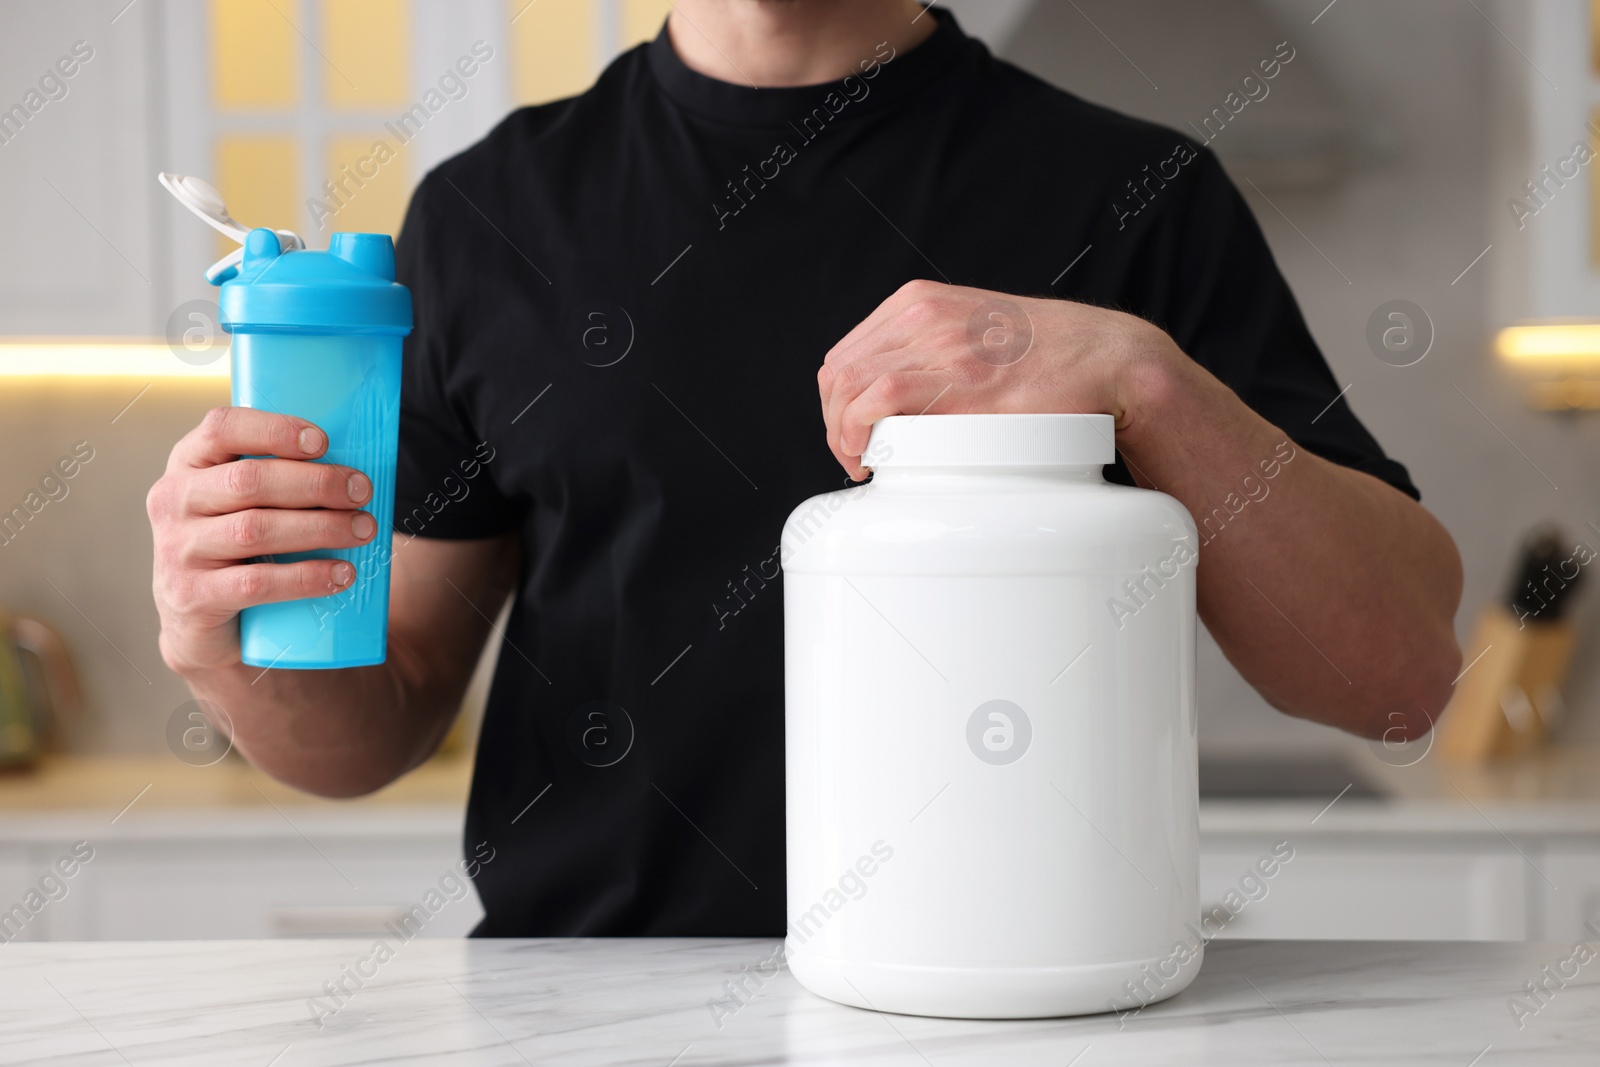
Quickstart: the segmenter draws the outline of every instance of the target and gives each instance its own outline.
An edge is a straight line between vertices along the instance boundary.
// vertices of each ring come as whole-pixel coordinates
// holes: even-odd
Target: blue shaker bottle
[[[349,549],[282,554],[267,561],[283,563],[312,558],[347,559],[357,575],[349,587],[333,595],[246,607],[240,617],[242,660],[250,666],[301,669],[345,668],[383,663],[386,653],[392,524],[398,437],[402,342],[413,326],[410,291],[395,282],[394,249],[389,235],[336,232],[327,251],[285,250],[274,230],[259,228],[247,233],[237,271],[223,273],[219,302],[221,326],[232,335],[232,404],[309,419],[328,435],[328,447],[321,461],[353,467],[371,478],[372,494],[364,509],[375,517],[378,532],[367,545]]]

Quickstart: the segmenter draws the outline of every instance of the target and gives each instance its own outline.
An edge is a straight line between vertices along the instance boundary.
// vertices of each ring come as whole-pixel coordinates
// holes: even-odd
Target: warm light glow
[[[211,350],[185,351],[192,360],[214,356],[210,362],[198,364],[185,361],[165,341],[79,338],[0,338],[0,378],[114,378],[227,380],[231,370],[225,342]]]
[[[1495,348],[1500,357],[1508,362],[1531,364],[1578,365],[1600,368],[1600,323],[1574,322],[1522,325],[1503,329],[1496,335]]]

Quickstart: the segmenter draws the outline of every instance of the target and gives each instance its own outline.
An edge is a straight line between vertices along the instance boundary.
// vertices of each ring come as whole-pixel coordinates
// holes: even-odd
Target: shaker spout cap
[[[396,276],[395,258],[392,240],[388,234],[370,233],[339,232],[332,235],[328,251],[333,255],[384,281],[393,282]]]
[[[243,271],[259,270],[263,261],[274,259],[281,255],[283,251],[278,236],[273,230],[266,228],[258,228],[249,232],[243,244]]]

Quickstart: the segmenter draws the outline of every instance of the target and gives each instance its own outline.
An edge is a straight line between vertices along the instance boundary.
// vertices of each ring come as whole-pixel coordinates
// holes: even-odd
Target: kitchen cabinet
[[[84,891],[62,902],[52,916],[52,940],[267,938],[289,936],[377,936],[387,923],[397,922],[455,867],[460,855],[459,833],[410,841],[369,841],[355,837],[323,839],[315,849],[306,840],[283,838],[266,843],[210,840],[117,843],[102,847],[86,872]],[[462,898],[448,903],[422,925],[425,936],[464,936],[483,914],[474,895],[455,871]]]
[[[1590,841],[1587,845],[1579,839],[1558,839],[1551,842],[1538,861],[1546,882],[1541,878],[1543,902],[1539,937],[1560,942],[1594,941],[1600,938],[1596,930],[1600,925],[1600,848]]]
[[[1232,892],[1234,908],[1217,914],[1207,933],[1226,938],[1457,940],[1574,940],[1599,936],[1582,928],[1586,920],[1600,926],[1600,805],[1567,801],[1461,804],[1426,802],[1346,802],[1330,811],[1302,803],[1202,803],[1200,880],[1203,916]],[[1265,864],[1274,873],[1264,877],[1258,864],[1282,854],[1286,844],[1294,853],[1290,861]]]
[[[324,801],[298,794],[235,760],[196,769],[164,757],[140,760],[53,759],[37,772],[0,781],[0,916],[80,841],[87,842],[95,856],[65,881],[67,893],[31,918],[16,940],[151,940],[373,936],[436,889],[443,903],[423,922],[420,937],[456,937],[471,931],[482,911],[471,888],[448,899],[462,855],[462,820],[471,766],[465,759],[431,761],[378,795],[356,801]],[[1436,787],[1409,768],[1414,795],[1389,800],[1203,800],[1199,811],[1201,903],[1208,909],[1235,894],[1236,912],[1206,930],[1222,939],[1573,940],[1600,937],[1582,923],[1600,923],[1600,803],[1592,794],[1594,753],[1582,752],[1507,777],[1499,794],[1463,773]]]
[[[0,100],[11,121],[0,129],[0,197],[7,206],[0,224],[0,334],[149,334],[170,309],[165,244],[152,210],[161,132],[150,120],[161,68],[157,10],[150,5],[132,5],[112,22],[122,4],[108,3],[65,5],[8,5],[0,45],[0,67],[7,75]],[[39,102],[39,80],[69,68],[72,76],[55,79],[55,98]],[[31,90],[39,107],[19,127],[15,109]]]
[[[62,892],[31,917],[21,937],[32,940],[148,940],[374,936],[409,913],[418,937],[459,937],[469,932],[482,916],[475,892],[461,875],[463,815],[471,762],[461,758],[432,760],[381,792],[359,800],[333,801],[306,796],[269,779],[236,758],[197,768],[163,756],[125,759],[49,757],[36,769],[0,779],[0,918],[49,872],[71,868]],[[472,853],[493,862],[492,842]],[[421,920],[411,909],[424,904]]]
[[[444,903],[421,924],[420,937],[463,937],[483,915],[476,895],[460,876],[460,814],[444,810],[408,814],[372,813],[327,827],[299,815],[304,836],[273,815],[278,824],[198,827],[174,821],[96,844],[94,858],[69,880],[67,897],[47,905],[22,932],[18,940],[169,940],[378,935],[436,889]],[[1285,835],[1203,832],[1200,866],[1201,904],[1214,917],[1205,932],[1222,938],[1412,940],[1578,940],[1585,919],[1600,925],[1600,836],[1515,837],[1526,858],[1496,834],[1307,835],[1293,842],[1294,857],[1263,878],[1257,865]],[[16,904],[75,839],[0,844],[0,901]],[[1234,892],[1234,914],[1215,911]]]
[[[1529,936],[1529,905],[1523,859],[1508,844],[1483,841],[1449,842],[1429,847],[1408,841],[1376,846],[1366,838],[1350,841],[1331,839],[1299,842],[1291,859],[1270,878],[1261,877],[1254,864],[1271,849],[1240,848],[1241,842],[1223,842],[1202,849],[1201,872],[1202,916],[1210,913],[1232,890],[1237,910],[1222,928],[1221,936],[1250,938],[1456,940],[1521,940]],[[1600,885],[1600,853],[1593,857]]]
[[[9,909],[79,842],[89,842],[94,853],[65,883],[66,895],[48,902],[25,926],[19,940],[157,940],[377,936],[406,920],[416,937],[461,937],[483,916],[474,889],[462,875],[461,814],[453,808],[387,810],[323,820],[297,811],[293,825],[273,810],[163,816],[125,833],[72,816],[9,819],[0,835],[0,908]]]
[[[0,902],[5,914],[0,914],[0,936],[5,940],[31,941],[48,939],[47,927],[39,916],[29,915],[24,923],[20,915],[10,913],[13,906],[23,904],[29,891],[38,888],[38,880],[43,873],[43,869],[37,869],[22,856],[0,856]]]
[[[205,820],[189,816],[146,823],[140,832],[94,842],[94,858],[65,881],[66,896],[50,902],[15,935],[16,940],[154,940],[377,936],[435,890],[443,903],[419,925],[422,937],[463,937],[483,915],[475,893],[461,876],[460,814],[450,808],[409,812],[369,812],[327,825],[297,812],[295,828],[272,812]],[[1278,834],[1202,831],[1200,893],[1209,937],[1268,939],[1458,940],[1595,939],[1583,922],[1600,923],[1600,834],[1543,836],[1434,832],[1423,834]],[[44,829],[30,840],[0,839],[0,908],[10,909],[84,836]],[[1264,878],[1257,863],[1283,840],[1292,841],[1293,857]],[[1215,912],[1233,892],[1234,910]]]

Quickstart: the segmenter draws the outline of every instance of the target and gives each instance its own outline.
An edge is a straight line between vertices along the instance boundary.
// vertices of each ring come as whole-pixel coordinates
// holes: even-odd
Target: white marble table
[[[1600,959],[1590,961],[1518,1026],[1507,1000],[1573,952],[1573,946],[1535,943],[1215,942],[1197,981],[1186,993],[1126,1020],[1110,1015],[1058,1021],[1000,1023],[922,1019],[849,1009],[812,997],[774,965],[759,979],[775,943],[731,940],[400,941],[391,960],[363,964],[372,943],[347,941],[0,944],[0,1063],[66,1065],[182,1064],[290,1067],[326,1064],[592,1064],[688,1067],[707,1064],[1101,1065],[1122,1064],[1437,1064],[1452,1067],[1600,1063]],[[373,974],[319,1028],[307,1003],[348,967]],[[743,1003],[729,1002],[723,983],[749,973]]]

